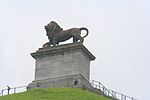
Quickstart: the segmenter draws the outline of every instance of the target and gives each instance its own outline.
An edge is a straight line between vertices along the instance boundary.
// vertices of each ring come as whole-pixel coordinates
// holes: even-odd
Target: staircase
[[[110,97],[114,100],[138,100],[134,98],[123,94],[112,90],[108,89],[101,83],[97,81],[93,80],[90,82],[92,87],[97,90],[99,90],[99,94]]]

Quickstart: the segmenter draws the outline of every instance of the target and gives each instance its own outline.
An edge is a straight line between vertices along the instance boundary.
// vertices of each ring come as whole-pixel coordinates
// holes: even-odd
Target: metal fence
[[[95,88],[100,90],[103,94],[103,95],[107,96],[121,100],[138,100],[134,98],[123,94],[112,90],[108,89],[101,83],[97,81],[93,80],[91,82],[91,86]]]
[[[27,86],[19,86],[21,87],[16,87],[12,88],[8,87],[6,89],[2,89],[0,92],[0,96],[2,96],[16,93],[23,92],[27,90],[26,87]]]
[[[97,89],[101,92],[99,93],[105,96],[107,96],[120,100],[138,100],[134,98],[123,94],[112,90],[108,89],[101,83],[97,81],[93,80],[90,82],[92,88]],[[17,87],[11,88],[9,87],[5,89],[2,89],[0,92],[0,96],[1,96],[17,93],[27,91],[28,87],[27,89],[27,86],[19,86],[21,87]],[[64,85],[64,87],[72,87],[74,86],[72,82],[72,80],[64,80],[66,81],[62,80],[64,81],[59,82],[61,81],[58,82],[58,81],[50,83],[52,84],[51,87],[51,88],[54,87],[59,87],[63,85],[60,85],[60,83]],[[42,86],[39,87],[42,88]]]

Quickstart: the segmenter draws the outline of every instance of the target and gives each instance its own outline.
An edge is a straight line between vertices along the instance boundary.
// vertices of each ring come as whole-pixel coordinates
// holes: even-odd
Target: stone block
[[[31,53],[31,55],[35,60],[35,78],[33,82],[29,85],[33,88],[36,88],[37,86],[42,87],[60,87],[73,86],[73,80],[75,79],[73,78],[78,76],[78,78],[81,84],[88,84],[87,81],[89,81],[90,75],[90,61],[95,60],[95,58],[88,50],[85,46],[79,43],[73,43],[69,44],[61,45],[50,47],[40,48],[40,49],[33,53]]]

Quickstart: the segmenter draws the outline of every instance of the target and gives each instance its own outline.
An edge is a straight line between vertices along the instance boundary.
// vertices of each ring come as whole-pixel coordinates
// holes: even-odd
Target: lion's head
[[[47,37],[48,35],[48,34],[60,31],[64,30],[54,21],[51,21],[50,23],[45,26],[45,29],[47,33]]]

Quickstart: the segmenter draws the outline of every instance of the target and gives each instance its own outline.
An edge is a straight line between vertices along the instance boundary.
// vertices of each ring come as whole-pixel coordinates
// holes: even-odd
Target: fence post
[[[14,93],[16,93],[16,87],[14,87]]]
[[[99,82],[98,81],[99,85],[99,89],[102,87],[100,85],[102,84]]]
[[[3,95],[3,89],[1,93],[2,93],[2,97]]]
[[[105,87],[103,85],[103,92],[105,95]]]
[[[92,83],[94,87],[94,80],[92,80]]]
[[[110,92],[109,89],[108,91],[107,89],[108,93],[108,97]]]
[[[8,86],[7,85],[8,89],[7,88],[8,92],[8,96],[9,94],[9,92],[11,88]]]
[[[121,100],[123,100],[123,95],[122,93]]]
[[[126,94],[124,97],[124,100],[126,100]]]
[[[114,96],[116,99],[116,92],[112,91],[114,92]]]

